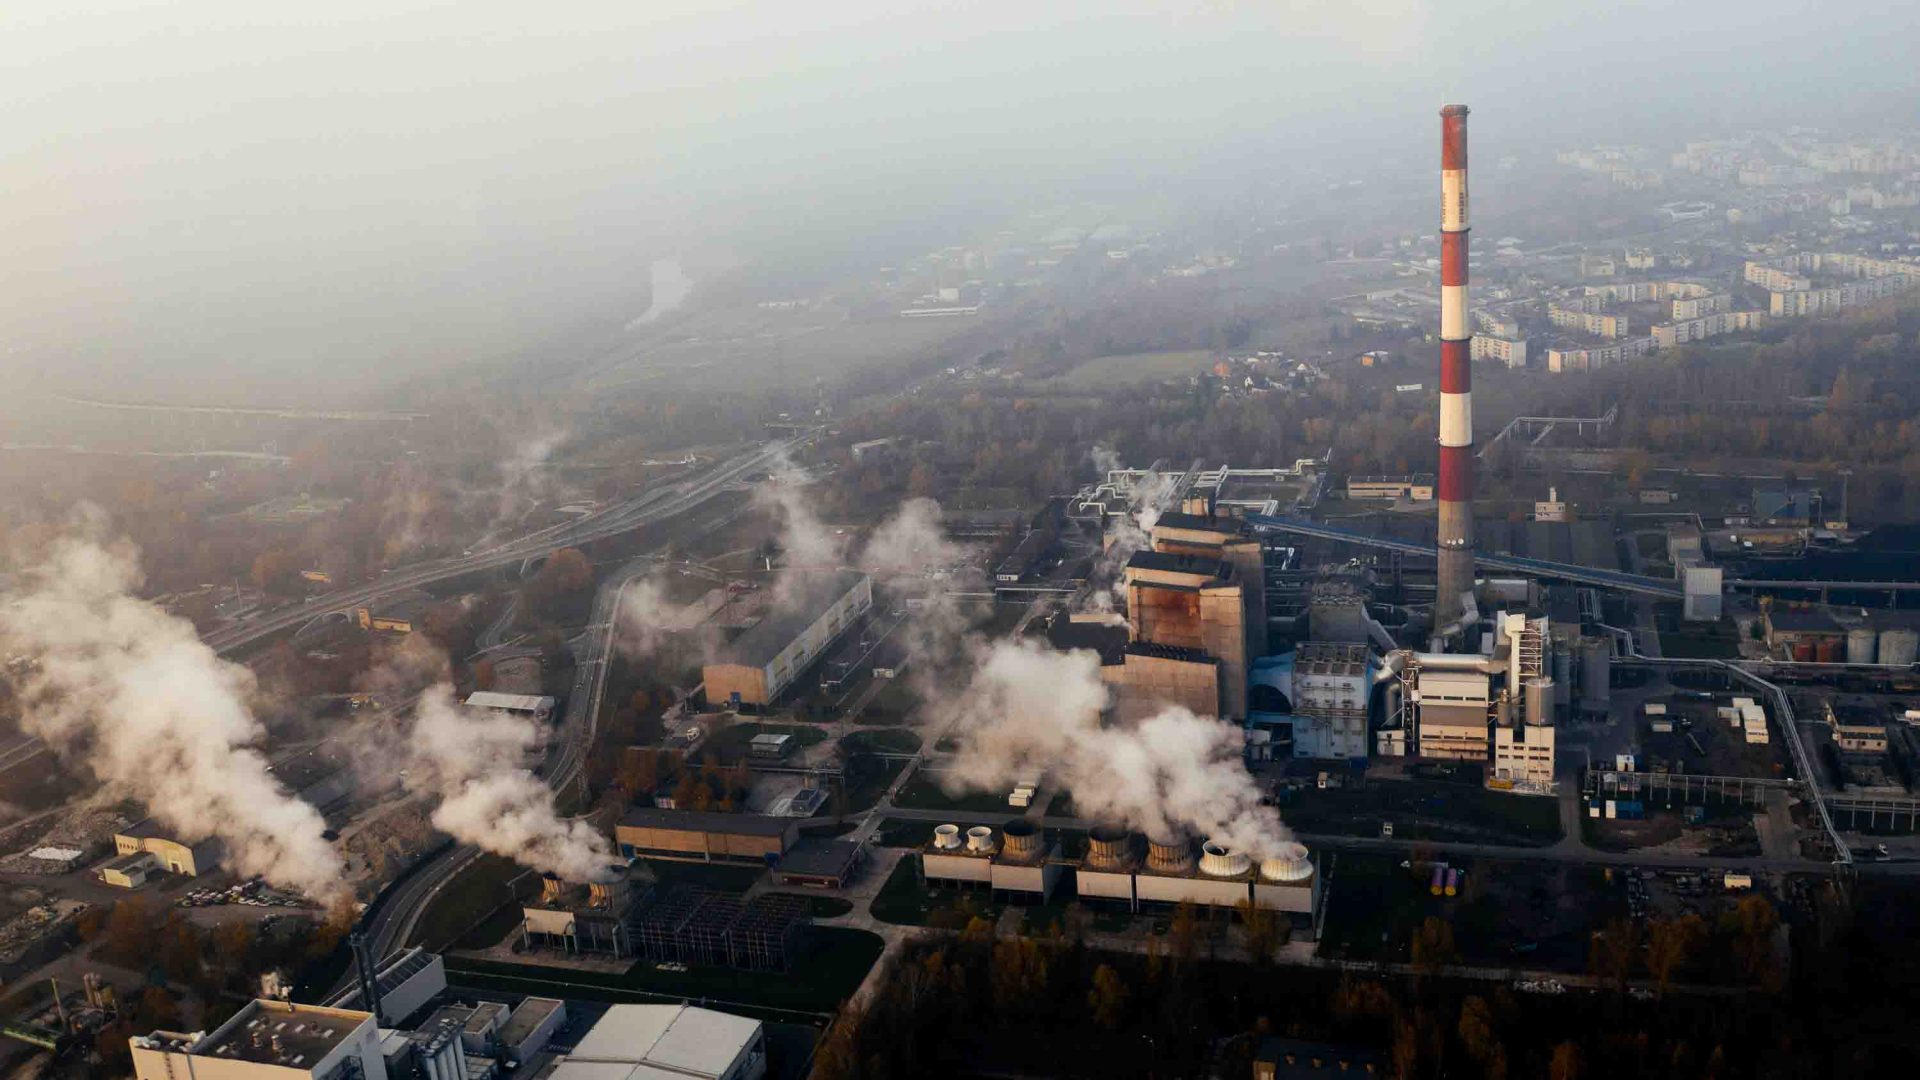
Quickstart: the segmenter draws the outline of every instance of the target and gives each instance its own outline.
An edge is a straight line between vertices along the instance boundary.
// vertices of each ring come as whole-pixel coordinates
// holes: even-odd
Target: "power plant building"
[[[959,826],[947,824],[936,827],[932,840],[921,851],[921,871],[926,880],[986,886],[995,894],[1006,894],[1013,898],[1044,904],[1070,869],[1056,858],[1056,849],[1036,825],[1016,818],[997,832],[987,826],[975,826],[962,831]]]
[[[659,1005],[614,1004],[547,1075],[547,1080],[760,1080],[767,1073],[767,1044],[763,1025],[758,1021],[683,1004]]]
[[[614,839],[622,855],[693,861],[765,864],[775,861],[793,846],[800,823],[800,819],[757,815],[633,807],[615,828]]]
[[[1213,840],[1200,845],[1197,856],[1192,843],[1184,838],[1145,838],[1116,825],[1101,825],[1090,832],[1088,852],[1075,869],[1076,889],[1083,900],[1120,901],[1136,912],[1144,905],[1171,905],[1185,903],[1233,909],[1247,903],[1261,909],[1298,916],[1309,928],[1318,914],[1321,897],[1320,879],[1304,845],[1285,843],[1280,854],[1256,864],[1246,855]]]
[[[221,849],[217,841],[211,839],[190,843],[178,839],[156,819],[148,817],[114,834],[115,854],[125,857],[144,852],[151,855],[157,864],[171,873],[193,877],[217,867]]]
[[[332,1080],[344,1076],[386,1077],[378,1027],[372,1013],[256,998],[212,1032],[181,1033],[157,1031],[130,1039],[135,1080],[180,1080],[183,1076],[206,1080]]]
[[[725,648],[724,658],[703,667],[707,701],[713,704],[763,709],[770,705],[851,626],[872,608],[871,580],[867,575],[850,570],[808,574],[796,596],[769,614]]]
[[[1264,727],[1287,726],[1291,735],[1292,757],[1325,760],[1365,759],[1371,743],[1369,713],[1373,665],[1367,646],[1361,642],[1312,641],[1301,643],[1294,652],[1255,662],[1250,693],[1263,708],[1255,712]],[[1320,617],[1316,611],[1315,634],[1320,634]]]

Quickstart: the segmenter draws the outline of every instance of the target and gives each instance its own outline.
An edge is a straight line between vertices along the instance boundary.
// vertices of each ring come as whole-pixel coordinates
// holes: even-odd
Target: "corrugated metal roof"
[[[617,1004],[610,1007],[553,1074],[553,1080],[642,1080],[657,1077],[718,1077],[755,1038],[761,1026],[758,1021],[684,1005],[639,1005]]]

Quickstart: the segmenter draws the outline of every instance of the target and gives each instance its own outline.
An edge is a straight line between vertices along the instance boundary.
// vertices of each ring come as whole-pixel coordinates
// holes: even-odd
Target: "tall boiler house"
[[[1442,166],[1440,389],[1437,546],[1438,554],[1434,624],[1436,632],[1462,618],[1466,596],[1474,589],[1473,528],[1473,444],[1471,406],[1470,327],[1468,313],[1469,200],[1468,195],[1467,106],[1454,104],[1441,108]]]

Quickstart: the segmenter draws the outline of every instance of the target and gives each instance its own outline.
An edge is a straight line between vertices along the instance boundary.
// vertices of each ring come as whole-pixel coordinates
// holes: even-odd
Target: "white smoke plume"
[[[943,529],[941,505],[929,497],[909,500],[871,533],[859,558],[860,567],[870,573],[881,575],[923,574],[932,571],[959,567],[968,562],[971,549],[949,539]]]
[[[649,576],[630,583],[622,593],[616,615],[616,648],[624,655],[634,658],[655,657],[671,644],[688,645],[703,658],[710,657],[718,646],[718,628],[710,619],[715,610],[704,600],[681,605],[670,598],[665,584],[657,577]]]
[[[229,867],[319,900],[336,900],[343,890],[343,861],[325,836],[321,813],[280,786],[259,746],[265,732],[247,703],[255,684],[250,670],[221,659],[199,639],[190,623],[133,594],[140,581],[136,555],[128,545],[102,542],[97,525],[55,541],[43,559],[20,573],[13,593],[0,599],[0,649],[11,658],[23,729],[45,740],[64,760],[84,765],[113,795],[138,799],[171,831],[188,843],[213,838],[223,842]]]
[[[1121,599],[1117,585],[1118,578],[1133,554],[1148,546],[1152,529],[1164,511],[1164,503],[1175,488],[1175,478],[1150,468],[1134,483],[1128,494],[1129,513],[1114,518],[1107,527],[1102,553],[1096,560],[1092,576],[1095,581],[1108,583],[1108,587],[1095,591],[1089,598],[1089,608],[1103,611],[1117,608]],[[1119,468],[1116,460],[1112,467]]]
[[[565,432],[548,432],[520,442],[509,456],[499,464],[500,482],[493,522],[489,527],[488,533],[503,525],[509,525],[546,494],[551,482],[545,468],[553,453],[567,437]]]
[[[527,768],[528,755],[538,752],[542,737],[533,719],[466,707],[456,702],[450,686],[441,684],[428,688],[420,697],[413,726],[411,786],[439,800],[431,819],[435,827],[460,840],[571,881],[603,880],[613,856],[606,838],[586,821],[568,819],[559,814],[552,789]]]
[[[972,677],[944,705],[948,732],[959,744],[947,782],[965,790],[1005,790],[1021,777],[1043,769],[1072,794],[1078,812],[1087,817],[1121,821],[1152,836],[1180,835],[1219,840],[1257,859],[1274,856],[1291,836],[1275,809],[1261,805],[1260,790],[1242,763],[1243,734],[1234,724],[1170,707],[1137,722],[1104,720],[1109,695],[1100,678],[1098,655],[1087,651],[1053,652],[1031,642],[1003,640],[977,646]]]

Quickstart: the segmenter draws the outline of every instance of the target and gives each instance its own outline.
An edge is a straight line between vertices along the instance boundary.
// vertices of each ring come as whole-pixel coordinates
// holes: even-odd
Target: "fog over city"
[[[1723,120],[1765,99],[1767,119],[1912,114],[1910,46],[1920,22],[1912,5],[1823,5],[1794,1],[1618,4],[1602,17],[1567,4],[1489,2],[924,4],[584,3],[556,10],[511,3],[344,2],[313,10],[211,0],[77,4],[22,0],[0,17],[0,236],[0,351],[7,366],[69,385],[84,372],[117,372],[124,393],[173,396],[198,387],[228,398],[322,393],[467,360],[543,354],[623,324],[645,309],[647,266],[662,253],[717,261],[785,254],[797,265],[936,241],[955,218],[1092,193],[1204,200],[1228,178],[1280,185],[1307,169],[1357,175],[1426,167],[1405,145],[1443,94],[1502,119],[1488,151],[1578,123],[1604,139],[1685,118]]]

